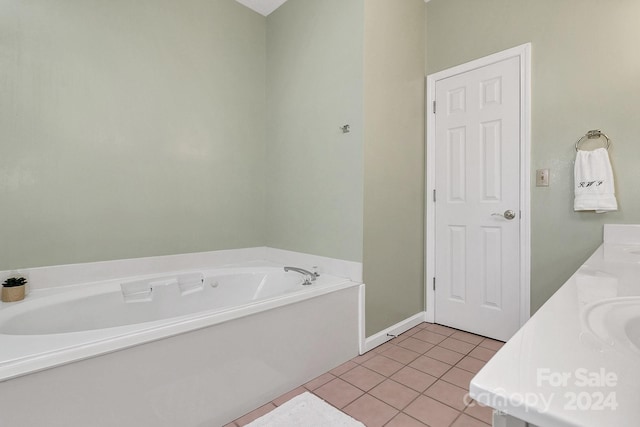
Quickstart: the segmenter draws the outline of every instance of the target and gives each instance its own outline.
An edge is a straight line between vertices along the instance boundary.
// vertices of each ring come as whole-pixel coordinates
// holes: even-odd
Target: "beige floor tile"
[[[337,378],[333,380],[315,390],[313,393],[334,406],[338,408],[342,408],[364,394],[364,392],[340,378]]]
[[[308,390],[301,386],[297,388],[288,392],[273,400],[272,404],[273,403],[277,406],[279,406],[293,398],[307,391]]]
[[[277,407],[273,403],[269,403],[262,406],[252,411],[236,420],[235,419],[235,423],[240,427],[242,427],[260,417],[268,413]]]
[[[460,361],[464,356],[464,355],[448,349],[438,346],[436,346],[430,350],[425,353],[425,356],[430,357],[450,365],[454,365]]]
[[[428,322],[424,328],[424,329],[443,335],[449,336],[456,332],[458,330],[437,324],[428,324]]]
[[[447,336],[435,333],[425,329],[413,334],[412,337],[433,344],[438,344],[448,337]]]
[[[426,424],[431,427],[449,427],[454,420],[459,416],[460,412],[429,397],[421,395],[408,406],[405,408],[404,412],[410,416]]]
[[[454,367],[444,374],[441,379],[464,389],[467,390],[469,389],[469,384],[471,380],[476,374]]]
[[[361,355],[360,355],[352,359],[351,360],[351,361],[356,363],[361,364],[378,354],[379,353],[377,353],[373,351],[369,351]]]
[[[489,425],[482,422],[463,413],[450,427],[488,427]]]
[[[470,343],[476,345],[480,344],[485,338],[481,336],[461,331],[456,331],[450,336],[453,338]]]
[[[396,408],[401,410],[405,407],[419,395],[418,392],[406,386],[392,380],[387,379],[368,392],[370,394],[382,401]]]
[[[479,345],[481,347],[487,348],[491,350],[495,350],[496,351],[500,349],[504,346],[505,343],[500,341],[494,340],[489,338],[485,338]]]
[[[395,416],[397,415],[399,411],[387,404],[367,394],[365,394],[344,408],[343,411],[349,415],[365,424],[368,427],[382,427]]]
[[[496,352],[495,350],[491,350],[483,347],[477,347],[469,353],[469,356],[482,360],[486,362],[490,360]]]
[[[391,375],[401,369],[404,365],[398,362],[388,358],[381,355],[378,355],[363,363],[363,367],[364,366],[377,372],[387,377]]]
[[[334,375],[339,376],[351,369],[356,368],[354,367],[359,366],[354,362],[350,360],[338,366],[330,371],[329,372]]]
[[[403,341],[410,337],[411,336],[407,335],[402,334],[400,335],[399,335],[393,339],[393,343],[396,345],[398,345]]]
[[[462,388],[441,380],[439,380],[427,389],[424,394],[458,410],[463,411],[471,399],[467,397],[468,391]]]
[[[396,346],[381,353],[384,356],[394,360],[405,365],[411,362],[421,355],[418,353],[399,346]]]
[[[469,356],[467,356],[456,364],[456,367],[475,373],[479,372],[479,370],[487,363],[483,361]]]
[[[437,378],[441,376],[451,368],[451,365],[445,363],[429,357],[427,356],[421,356],[408,365],[413,368],[414,368],[433,376]]]
[[[440,343],[439,346],[460,353],[467,354],[477,346],[454,338],[449,337]]]
[[[434,347],[434,344],[429,343],[412,337],[408,337],[407,339],[398,344],[398,345],[402,347],[416,352],[422,354]]]
[[[429,427],[425,425],[427,424],[422,423],[411,417],[401,412],[388,423],[385,427]]]
[[[312,380],[305,384],[304,385],[305,388],[311,391],[312,391],[323,385],[336,378],[333,374],[327,372],[327,373],[321,375]]]
[[[401,336],[411,336],[416,333],[422,330],[423,329],[422,324],[421,324],[410,329],[401,334]]]
[[[419,392],[422,392],[437,380],[438,378],[408,366],[403,368],[391,376],[390,378]]]
[[[464,412],[469,415],[482,421],[488,424],[492,424],[493,412],[492,408],[479,404],[478,402],[472,401],[472,403],[466,408]]]
[[[395,347],[395,342],[394,344],[393,340],[389,340],[383,344],[378,346],[379,347],[375,347],[372,351],[379,353],[381,353],[391,348]]]
[[[359,388],[364,391],[368,391],[386,379],[385,377],[363,366],[359,366],[350,370],[341,376],[342,379]]]

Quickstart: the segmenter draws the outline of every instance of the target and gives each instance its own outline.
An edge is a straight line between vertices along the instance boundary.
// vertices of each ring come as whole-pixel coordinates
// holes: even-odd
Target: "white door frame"
[[[518,57],[520,62],[520,124],[520,193],[521,197],[519,209],[521,214],[520,229],[520,323],[521,327],[530,317],[530,229],[531,225],[530,210],[530,171],[531,149],[530,143],[531,135],[531,43],[528,43],[429,75],[426,79],[426,121],[427,125],[425,154],[426,174],[425,198],[426,202],[425,221],[425,251],[426,255],[425,286],[426,308],[425,321],[434,323],[435,319],[435,292],[433,288],[433,279],[435,275],[435,204],[433,198],[435,187],[435,115],[433,110],[436,93],[436,81],[489,65],[509,58]]]

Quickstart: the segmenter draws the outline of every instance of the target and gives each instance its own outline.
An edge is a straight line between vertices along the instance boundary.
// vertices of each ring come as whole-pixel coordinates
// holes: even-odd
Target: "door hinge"
[[[434,99],[433,104],[433,114],[436,114],[436,102]]]
[[[434,188],[433,193],[433,202],[436,202],[436,191]]]
[[[437,278],[433,277],[433,288],[434,292],[436,288],[436,279]]]

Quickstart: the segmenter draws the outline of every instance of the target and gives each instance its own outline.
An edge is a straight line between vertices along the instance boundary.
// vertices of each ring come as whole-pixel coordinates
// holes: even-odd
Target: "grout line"
[[[463,412],[459,412],[458,416],[448,425],[451,426],[461,417]]]
[[[423,422],[419,420],[404,412],[404,410],[400,410],[398,414],[397,414],[390,420],[386,423],[385,423],[383,427],[386,426],[388,426],[391,421],[392,421],[401,414],[402,414],[420,423],[421,424],[426,426],[427,425]],[[407,407],[417,399],[417,397],[409,403],[405,408]]]

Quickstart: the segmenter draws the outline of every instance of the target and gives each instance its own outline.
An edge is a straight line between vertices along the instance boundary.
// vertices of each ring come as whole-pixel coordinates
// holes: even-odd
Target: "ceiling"
[[[275,10],[287,0],[235,0],[238,2],[263,15],[266,16]]]
[[[235,0],[238,2],[263,15],[267,16],[288,0]],[[429,1],[431,0],[425,0],[425,3]]]

